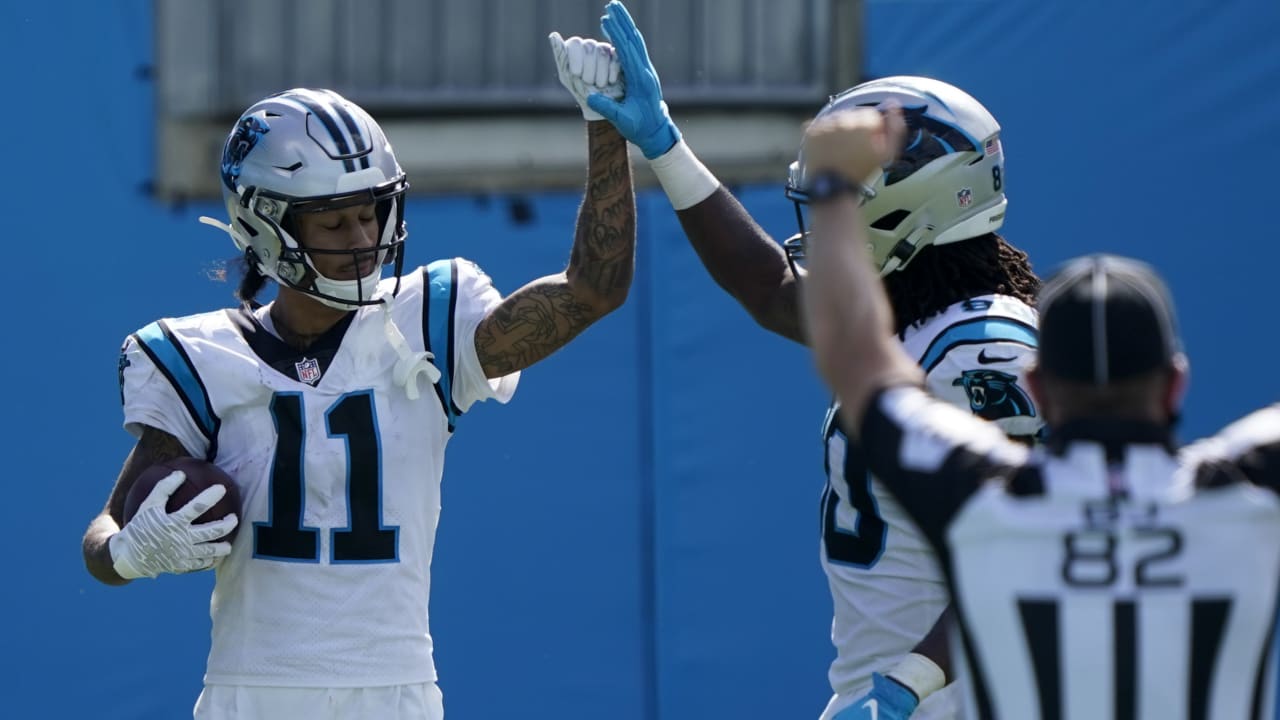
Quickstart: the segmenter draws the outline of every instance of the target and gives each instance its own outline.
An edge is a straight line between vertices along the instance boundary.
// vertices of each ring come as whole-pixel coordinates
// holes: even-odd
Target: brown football
[[[230,476],[214,464],[193,457],[185,457],[160,462],[144,470],[134,483],[125,499],[124,518],[126,525],[157,483],[177,469],[185,473],[185,480],[175,491],[168,501],[166,508],[169,513],[181,508],[205,489],[215,484],[224,484],[228,491],[217,503],[197,518],[196,523],[210,522],[240,511],[240,500],[237,486]],[[239,525],[221,540],[234,541]]]

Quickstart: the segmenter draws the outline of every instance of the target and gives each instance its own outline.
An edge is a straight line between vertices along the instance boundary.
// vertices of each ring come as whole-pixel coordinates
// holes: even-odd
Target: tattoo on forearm
[[[590,151],[590,174],[586,196],[579,212],[568,274],[572,280],[575,274],[585,279],[590,289],[606,298],[628,290],[631,280],[634,262],[635,228],[635,207],[630,168],[625,141],[607,122],[589,123]]]
[[[509,296],[478,326],[475,339],[478,358],[488,377],[498,377],[528,367],[559,349],[624,299],[632,281],[635,246],[635,205],[626,141],[606,122],[589,123],[589,177],[584,200],[579,210],[569,264],[565,272],[536,280]]]
[[[476,340],[478,356],[489,377],[499,377],[529,366],[550,354],[588,327],[595,318],[592,307],[582,303],[560,282],[545,278],[524,288],[493,311],[478,330]]]

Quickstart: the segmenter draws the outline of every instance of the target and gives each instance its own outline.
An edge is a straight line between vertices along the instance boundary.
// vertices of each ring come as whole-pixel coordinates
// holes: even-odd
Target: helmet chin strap
[[[919,244],[927,233],[933,229],[931,225],[921,225],[916,228],[904,238],[895,244],[879,273],[882,278],[904,266],[916,253]]]
[[[403,387],[409,400],[417,400],[420,396],[418,385],[419,376],[426,375],[427,385],[433,385],[439,381],[441,374],[433,362],[434,354],[426,351],[412,351],[403,335],[393,320],[389,305],[384,299],[379,309],[383,315],[385,332],[389,341],[399,358],[393,370],[394,381]]]
[[[251,246],[248,240],[237,229],[230,225],[208,216],[200,216],[198,219],[199,222],[216,228],[225,232],[231,236],[238,249],[242,251]]]
[[[382,262],[385,257],[385,250],[379,256],[375,271],[366,277],[351,281],[336,281],[326,278],[312,267],[316,289],[328,295],[342,297],[345,291],[354,286],[360,300],[367,296],[371,300],[378,299],[379,309],[383,314],[384,332],[398,359],[393,369],[393,377],[396,384],[402,386],[410,400],[417,400],[420,396],[418,378],[425,375],[428,385],[435,385],[442,375],[433,362],[434,354],[427,351],[413,351],[394,321],[386,296],[379,298],[374,297],[381,276]],[[210,217],[202,216],[199,221],[228,233],[241,249],[249,247],[247,240],[239,236],[234,227]],[[340,310],[352,310],[361,307],[314,295],[321,303]],[[369,292],[365,293],[366,286]]]

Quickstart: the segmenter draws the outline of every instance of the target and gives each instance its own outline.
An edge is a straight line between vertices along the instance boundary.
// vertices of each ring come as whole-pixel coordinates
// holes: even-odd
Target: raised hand
[[[627,140],[638,147],[647,159],[652,160],[666,153],[680,140],[680,133],[669,116],[657,74],[648,55],[643,38],[623,4],[615,0],[608,4],[601,20],[602,31],[609,39],[617,54],[625,84],[625,95],[621,101],[601,94],[593,94],[586,97],[590,108],[611,122]]]
[[[802,152],[804,157],[805,173],[810,179],[824,172],[834,172],[851,181],[862,182],[866,180],[895,157],[905,134],[905,125],[899,107],[889,107],[884,112],[873,108],[859,108],[834,112],[816,120],[806,128]]]
[[[565,40],[556,32],[552,32],[548,37],[556,64],[560,81],[570,92],[578,103],[586,121],[599,121],[605,118],[589,107],[587,99],[590,94],[599,93],[608,98],[617,99],[623,97],[623,84],[621,78],[620,66],[613,47],[608,44],[575,36]]]

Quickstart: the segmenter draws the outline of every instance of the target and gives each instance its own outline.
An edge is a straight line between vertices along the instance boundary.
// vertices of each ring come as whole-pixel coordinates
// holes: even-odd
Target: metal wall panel
[[[544,36],[549,32],[598,36],[601,0],[155,0],[157,66],[161,114],[172,118],[229,117],[268,93],[294,86],[331,86],[377,112],[505,110],[522,112],[564,105]],[[686,107],[811,107],[830,91],[830,0],[632,0],[627,4],[646,38],[668,100]]]

